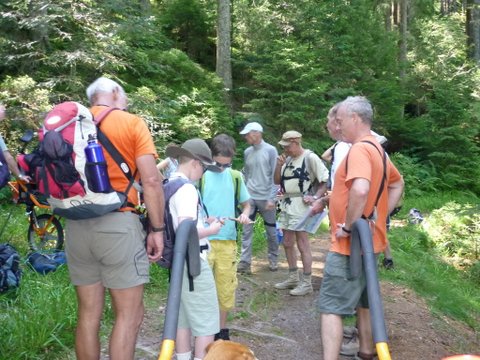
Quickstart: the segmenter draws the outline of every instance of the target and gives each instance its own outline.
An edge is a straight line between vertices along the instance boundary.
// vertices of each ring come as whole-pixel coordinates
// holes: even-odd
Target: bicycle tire
[[[62,250],[64,242],[64,236],[63,227],[58,218],[54,217],[52,221],[48,230],[44,236],[38,236],[34,229],[33,224],[30,224],[27,235],[28,240],[30,247],[31,251],[54,250]],[[52,215],[50,214],[41,214],[37,216],[37,220],[40,227],[43,227],[49,220]]]

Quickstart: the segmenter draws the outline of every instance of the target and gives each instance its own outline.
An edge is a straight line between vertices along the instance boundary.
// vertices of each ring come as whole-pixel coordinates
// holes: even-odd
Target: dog
[[[209,344],[206,349],[206,355],[203,360],[258,360],[255,356],[252,350],[245,345],[236,342],[230,341],[218,340]]]

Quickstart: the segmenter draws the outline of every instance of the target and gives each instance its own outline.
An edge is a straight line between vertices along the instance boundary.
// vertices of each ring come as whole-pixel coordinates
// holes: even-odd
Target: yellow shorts
[[[237,263],[236,259],[237,255],[237,245],[235,240],[210,240],[210,251],[208,256],[208,260],[214,276],[217,290],[217,293],[220,310],[224,311],[228,311],[234,308],[235,304],[235,292],[238,284],[237,275]]]

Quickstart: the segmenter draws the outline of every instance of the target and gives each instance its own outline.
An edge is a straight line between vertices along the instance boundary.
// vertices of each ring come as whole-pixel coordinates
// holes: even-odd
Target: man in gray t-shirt
[[[278,153],[275,147],[267,143],[263,139],[263,128],[258,122],[249,122],[240,133],[244,137],[246,142],[250,145],[244,152],[244,169],[245,181],[248,191],[251,195],[250,202],[251,207],[250,214],[250,219],[254,222],[257,212],[263,217],[268,240],[268,248],[269,268],[272,272],[277,270],[278,246],[275,229],[276,219],[276,210],[275,206],[276,188],[273,179]],[[243,273],[250,273],[251,269],[253,224],[243,225],[242,244],[242,249],[240,261],[237,271]]]

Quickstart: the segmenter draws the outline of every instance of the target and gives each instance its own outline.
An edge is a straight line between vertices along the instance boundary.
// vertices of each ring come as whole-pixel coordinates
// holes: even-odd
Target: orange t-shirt
[[[135,160],[141,156],[150,154],[157,157],[155,146],[149,130],[145,122],[139,117],[124,111],[118,110],[114,110],[103,119],[100,124],[100,128],[120,153],[129,166],[133,175],[137,169]],[[107,151],[103,150],[108,167],[108,172],[111,184],[116,191],[125,192],[129,182],[120,168]],[[128,197],[128,202],[137,205],[139,202],[137,191],[132,187],[129,192]],[[103,106],[94,106],[90,109],[94,116],[98,116],[107,107]],[[140,177],[138,172],[136,176],[137,182]],[[124,210],[131,210],[131,207]]]
[[[337,168],[334,181],[335,185],[332,192],[329,205],[329,215],[331,227],[331,245],[330,250],[344,255],[350,255],[350,238],[336,238],[337,224],[345,222],[349,193],[353,180],[357,178],[362,178],[370,181],[370,189],[364,210],[363,215],[367,217],[372,213],[384,173],[383,162],[383,151],[380,144],[376,141],[374,136],[369,135],[363,138],[352,146],[348,154]],[[387,177],[384,185],[384,189],[377,204],[377,218],[373,235],[373,245],[375,254],[381,252],[386,248],[386,221],[388,210],[388,188],[389,184],[397,182],[401,179],[401,175],[387,156],[386,163],[387,168],[386,173]],[[368,143],[360,142],[367,140],[372,142],[378,149]],[[348,166],[345,164],[348,160]]]

